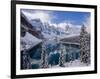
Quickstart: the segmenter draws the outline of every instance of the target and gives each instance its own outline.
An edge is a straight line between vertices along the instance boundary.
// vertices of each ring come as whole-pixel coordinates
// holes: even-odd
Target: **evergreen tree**
[[[21,68],[24,69],[31,69],[31,66],[30,57],[27,51],[25,49],[22,53],[21,51],[21,56],[22,60],[21,58],[21,65],[22,63]]]
[[[80,38],[80,58],[81,62],[88,64],[86,65],[90,64],[90,35],[87,33],[86,28],[84,25],[81,27]]]
[[[48,54],[46,53],[46,49],[44,45],[42,45],[42,49],[41,58],[41,63],[40,67],[43,68],[48,68]]]
[[[60,53],[59,62],[59,66],[64,67],[65,59],[65,53],[64,55],[65,50],[64,45],[63,47],[61,43],[60,49]]]

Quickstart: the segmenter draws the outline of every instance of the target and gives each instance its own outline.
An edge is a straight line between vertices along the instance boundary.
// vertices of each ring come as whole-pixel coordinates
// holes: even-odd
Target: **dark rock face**
[[[21,13],[21,36],[24,36],[25,35],[25,31],[27,31],[34,36],[40,39],[43,39],[43,35],[42,35],[41,31],[36,30],[32,24],[31,24],[23,13]],[[23,24],[24,28],[22,26]],[[28,30],[25,29],[26,27],[27,29]]]
[[[21,37],[24,37],[26,33],[26,31],[22,26],[21,28]]]
[[[74,43],[80,43],[79,39],[81,38],[78,36],[73,36],[75,37],[71,37],[63,39],[61,41]]]

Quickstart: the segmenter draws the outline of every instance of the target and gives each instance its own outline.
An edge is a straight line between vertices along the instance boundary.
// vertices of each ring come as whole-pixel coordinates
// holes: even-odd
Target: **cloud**
[[[37,11],[39,10],[35,11],[30,11],[30,12],[25,10],[21,11],[26,15],[29,20],[38,18],[43,22],[49,22],[55,17],[53,16],[51,10],[50,12],[48,11]]]
[[[58,25],[59,28],[66,29],[66,27],[68,24],[64,22],[60,23]]]
[[[58,25],[55,23],[53,23],[49,22],[49,25],[52,26],[56,27],[57,29]]]
[[[70,28],[76,28],[80,29],[81,27],[81,25],[77,25],[73,24],[72,23],[67,21],[68,22],[63,22],[58,24],[58,27],[61,28],[65,30],[67,28],[65,27]]]

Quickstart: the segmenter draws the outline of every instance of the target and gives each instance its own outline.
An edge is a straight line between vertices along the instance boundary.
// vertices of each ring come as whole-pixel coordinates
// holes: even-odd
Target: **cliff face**
[[[61,40],[61,41],[74,43],[79,43],[80,41],[79,42],[80,37],[78,36],[72,36],[74,37],[65,38]]]
[[[61,40],[61,41],[66,42],[76,43],[80,43],[80,35],[75,36],[69,37],[68,37]],[[87,34],[87,38],[90,39],[90,34]]]
[[[43,37],[44,36],[40,33],[42,32],[35,29],[37,28],[34,28],[34,27],[26,17],[22,12],[21,15],[21,28],[24,28],[20,30],[22,31],[25,30],[37,38],[42,39]]]
[[[21,13],[21,39],[20,37],[21,43],[21,51],[26,49],[29,50],[36,46],[42,42],[43,35],[42,35],[41,31],[36,30],[34,27],[23,13]]]

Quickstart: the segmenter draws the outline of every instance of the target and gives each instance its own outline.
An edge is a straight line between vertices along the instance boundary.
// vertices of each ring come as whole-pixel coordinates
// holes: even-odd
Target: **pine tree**
[[[86,65],[90,64],[90,35],[87,33],[86,28],[84,25],[81,27],[80,38],[80,58],[81,62],[88,64]]]
[[[21,53],[22,58],[21,61],[22,61],[21,64],[22,64],[21,67],[23,69],[31,69],[31,66],[30,57],[27,51],[25,50],[22,52]]]
[[[62,45],[61,43],[60,49],[60,53],[59,62],[59,66],[64,67],[65,59],[65,54],[64,56],[65,49]]]
[[[72,62],[72,48],[70,44],[69,46],[69,50],[70,50],[69,55],[70,65]]]
[[[41,58],[41,63],[40,67],[43,68],[48,68],[48,54],[46,53],[46,49],[44,45],[42,45],[42,49]]]

